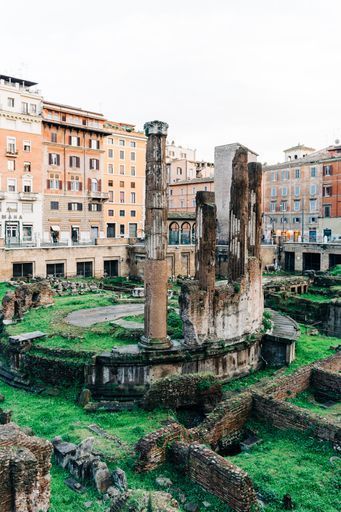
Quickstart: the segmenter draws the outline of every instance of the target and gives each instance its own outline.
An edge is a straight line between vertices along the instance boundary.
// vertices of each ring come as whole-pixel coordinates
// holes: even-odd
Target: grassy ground
[[[113,345],[123,345],[129,343],[129,341],[115,337],[114,330],[110,323],[106,322],[85,328],[73,326],[65,322],[65,318],[70,312],[81,309],[113,305],[112,298],[112,292],[103,291],[97,294],[91,294],[72,296],[55,297],[55,304],[48,308],[31,309],[24,317],[22,321],[7,327],[7,330],[10,335],[35,330],[40,330],[49,334],[49,337],[39,343],[47,347],[99,352],[105,350],[110,350]]]
[[[313,336],[308,334],[309,327],[302,324],[300,324],[301,333],[296,343],[296,359],[292,364],[283,370],[280,371],[286,374],[290,374],[300,367],[311,363],[319,359],[325,358],[334,354],[335,352],[329,348],[338,344],[338,339],[334,337],[330,337],[321,335]],[[259,381],[264,378],[269,378],[275,374],[278,370],[271,368],[265,368],[246,377],[229,382],[224,385],[224,390],[228,391],[241,390]]]
[[[331,299],[332,298],[324,295],[313,294],[309,293],[305,293],[298,296],[299,297],[303,298],[308,299],[313,302],[317,302],[321,303],[330,302]]]
[[[287,400],[290,402],[298,406],[306,409],[322,416],[333,417],[331,418],[341,421],[341,403],[336,403],[332,406],[327,408],[323,407],[322,404],[316,401],[312,392],[308,390],[299,394],[295,397]]]
[[[275,512],[283,510],[281,502],[284,495],[289,493],[294,501],[296,512],[338,512],[341,506],[339,487],[341,482],[339,472],[340,466],[334,466],[328,461],[335,453],[329,445],[309,437],[303,433],[274,429],[260,423],[253,423],[249,426],[256,432],[263,441],[247,452],[227,458],[248,472],[259,492],[267,504],[265,508],[266,512]]]

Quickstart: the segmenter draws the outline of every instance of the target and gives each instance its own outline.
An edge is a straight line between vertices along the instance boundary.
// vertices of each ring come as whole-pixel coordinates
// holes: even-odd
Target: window
[[[130,155],[130,159],[131,161],[135,161],[136,159],[136,154],[135,152],[131,152]]]
[[[92,277],[93,273],[92,268],[93,267],[92,262],[77,262],[77,276],[88,277]]]
[[[326,185],[324,185],[323,188],[323,197],[331,197],[332,195],[332,186]]]
[[[271,190],[271,196],[274,197],[277,195],[276,187],[272,187]]]
[[[100,141],[96,139],[90,139],[89,142],[89,147],[92,149],[100,149]]]
[[[135,188],[135,182],[131,182],[131,188]]]
[[[316,195],[317,191],[317,186],[316,184],[312,184],[310,187],[310,194],[312,195]]]
[[[7,137],[7,153],[14,154],[16,154],[16,138],[14,137]]]
[[[309,217],[309,223],[317,223],[317,217],[313,216],[311,217]]]
[[[125,232],[125,226],[124,224],[120,224],[120,235],[123,236],[124,236]]]
[[[69,167],[72,168],[80,168],[80,157],[76,156],[70,156],[69,159]]]
[[[287,196],[288,194],[288,188],[286,187],[282,187],[282,196]]]
[[[72,202],[73,203],[68,203],[68,210],[71,211],[81,211],[83,210],[83,206],[82,203]]]
[[[78,146],[82,145],[80,143],[80,137],[74,136],[69,136],[69,145],[76,146],[80,147]]]
[[[130,147],[135,148],[136,146],[136,142],[134,141],[130,141]]]
[[[113,164],[108,164],[108,172],[109,174],[113,174],[114,171]]]
[[[131,213],[131,217],[136,217],[136,210],[131,210],[130,215]]]
[[[47,277],[51,276],[56,277],[64,277],[64,263],[53,263],[51,264],[47,264],[46,267],[46,271]]]
[[[281,223],[284,224],[288,222],[288,221],[287,217],[281,217],[280,220]]]
[[[282,180],[286,180],[289,179],[289,171],[287,170],[283,170],[282,173]]]
[[[28,277],[33,275],[33,264],[34,263],[31,262],[27,263],[13,263],[13,278]]]
[[[135,166],[131,166],[131,176],[135,176],[136,174],[136,167]]]
[[[113,142],[114,144],[113,138],[108,138],[107,141],[108,145],[113,145]]]
[[[15,104],[15,98],[11,97],[8,97],[7,100],[7,106],[13,108],[14,108]]]
[[[326,165],[324,166],[323,167],[323,175],[326,176],[331,176],[332,174],[332,165]]]
[[[50,209],[53,210],[59,210],[59,202],[55,201],[51,201],[50,204]]]
[[[119,212],[119,216],[122,217],[126,216],[125,215],[125,210],[120,210]]]
[[[55,153],[49,153],[49,165],[55,165],[59,166],[60,164],[60,155]]]
[[[301,176],[301,174],[300,169],[295,169],[295,179],[299,179]]]
[[[75,191],[77,192],[78,191],[82,190],[82,184],[80,181],[80,180],[79,176],[73,176],[72,174],[71,179],[71,180],[68,184],[68,190]]]
[[[102,205],[99,203],[89,203],[89,211],[98,212],[102,211]]]
[[[120,203],[124,203],[125,201],[125,195],[124,191],[120,191]]]
[[[125,184],[124,181],[120,181],[119,184],[119,186],[123,188]]]
[[[47,181],[47,188],[50,189],[62,189],[62,183],[60,179],[58,174],[51,174],[48,180]]]
[[[136,238],[137,236],[137,224],[135,223],[130,223],[129,226],[129,237],[132,238]]]
[[[276,201],[272,201],[271,203],[270,201],[270,210],[271,212],[275,212],[276,210]]]
[[[109,191],[108,194],[108,198],[109,202],[113,202],[114,200],[114,193],[113,191]]]
[[[120,171],[120,175],[124,175],[125,173],[125,169],[124,165],[120,165],[120,169],[119,167]]]
[[[287,201],[281,201],[280,206],[280,210],[283,211],[287,211]]]
[[[114,277],[119,275],[118,270],[119,264],[118,259],[114,260],[110,260],[104,261],[104,274],[105,276]]]
[[[7,160],[7,167],[8,171],[14,171],[15,169],[15,160]]]
[[[300,209],[300,200],[295,200],[294,203],[294,211],[299,211]]]
[[[131,203],[136,203],[136,194],[135,192],[131,192]]]
[[[32,236],[33,230],[32,225],[23,225],[23,229],[22,233],[23,237],[23,242],[27,242],[32,241]]]
[[[35,104],[30,104],[30,110],[31,114],[36,114],[37,112],[37,105]]]
[[[182,168],[181,167],[177,167],[177,175],[182,175]]]
[[[23,150],[26,152],[31,152],[31,141],[26,141],[28,140],[24,141],[23,142]]]
[[[28,114],[29,110],[29,104],[26,102],[22,102],[22,113],[27,114]]]
[[[24,166],[23,166],[24,168],[23,169],[25,173],[31,172],[31,162],[24,162]]]
[[[331,216],[331,205],[324,205],[323,208],[323,213],[325,218],[330,218]]]
[[[108,152],[108,156],[109,158],[113,158],[114,156],[114,154],[113,149],[109,149]]]
[[[120,159],[123,160],[124,160],[125,156],[125,154],[123,150],[120,150],[119,155]]]
[[[114,216],[114,210],[110,209],[109,211],[108,209],[108,216]]]
[[[317,210],[317,200],[315,199],[310,199],[310,212],[313,212]]]
[[[108,185],[109,187],[113,187],[113,180],[108,180]]]
[[[16,179],[7,179],[7,191],[10,192],[16,192]]]
[[[18,210],[18,204],[14,202],[8,202],[7,204],[6,202],[6,207],[7,211],[17,212]]]
[[[116,234],[115,223],[108,223],[107,226],[107,237],[110,238],[115,238]]]
[[[33,203],[22,203],[22,213],[25,214],[33,213]]]
[[[300,186],[295,186],[294,189],[294,194],[297,198],[300,194]]]
[[[121,139],[119,141],[119,145],[121,146],[125,146],[125,140]]]
[[[23,192],[28,193],[32,192],[32,180],[30,179],[24,179],[23,182]]]
[[[296,224],[300,224],[301,222],[301,218],[299,217],[294,217],[293,219],[293,223]]]
[[[317,177],[317,168],[315,167],[311,167],[310,170],[310,176],[313,177]]]
[[[276,181],[276,173],[274,172],[273,171],[270,175],[270,181]]]
[[[57,134],[56,132],[52,132],[51,135],[51,142],[56,143],[57,143]]]
[[[91,158],[90,161],[90,169],[93,170],[99,170],[99,160],[97,159]]]

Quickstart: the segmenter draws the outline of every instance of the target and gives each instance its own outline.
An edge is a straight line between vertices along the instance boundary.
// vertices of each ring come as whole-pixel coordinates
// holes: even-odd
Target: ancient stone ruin
[[[29,284],[21,284],[13,291],[8,291],[2,301],[2,320],[4,324],[9,324],[16,320],[20,320],[29,309],[44,306],[48,306],[53,304],[53,292],[48,281],[39,281]]]
[[[50,462],[52,451],[52,446],[49,441],[30,435],[13,423],[0,426],[0,504],[1,512],[48,512],[50,505]]]

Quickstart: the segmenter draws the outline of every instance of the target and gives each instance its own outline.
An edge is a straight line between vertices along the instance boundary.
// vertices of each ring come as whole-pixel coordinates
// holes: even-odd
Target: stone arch
[[[189,223],[188,222],[184,222],[181,226],[181,244],[183,245],[187,245],[191,243],[191,227]]]
[[[169,226],[169,245],[176,245],[180,243],[179,237],[180,231],[179,224],[176,222],[172,222]]]

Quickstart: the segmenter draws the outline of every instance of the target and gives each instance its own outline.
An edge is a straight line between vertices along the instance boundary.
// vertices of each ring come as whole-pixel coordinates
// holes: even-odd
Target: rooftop
[[[303,144],[298,143],[298,145],[294,146],[284,150],[284,153],[295,150],[299,150],[299,149],[303,150],[316,151],[315,148],[312,148],[307,146]]]
[[[38,84],[35,82],[27,80],[6,75],[0,74],[0,80],[3,80],[10,83],[11,84],[18,84],[24,87],[30,87]]]

